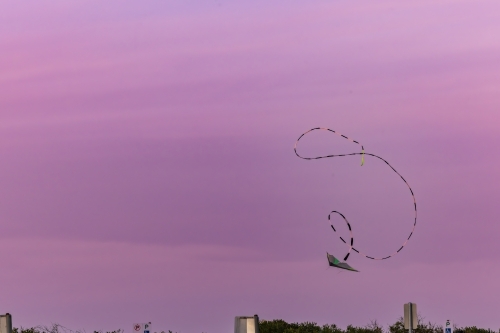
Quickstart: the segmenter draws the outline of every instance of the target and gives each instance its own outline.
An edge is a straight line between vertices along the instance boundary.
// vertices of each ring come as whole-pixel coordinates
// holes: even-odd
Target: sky
[[[2,255],[0,311],[12,313],[14,327],[57,324],[76,330],[132,330],[132,323],[152,321],[153,331],[232,333],[234,317],[258,314],[260,318],[362,326],[373,320],[387,326],[403,315],[403,303],[414,302],[424,319],[442,325],[448,318],[458,325],[500,328],[498,313],[500,265],[498,234],[500,105],[500,2],[492,0],[396,0],[184,1],[23,1],[0,3],[0,251]],[[405,177],[415,193],[418,209],[417,229],[405,249],[389,260],[375,262],[353,254],[349,261],[359,274],[327,268],[326,251],[342,258],[347,249],[329,229],[327,217],[331,210],[341,211],[352,225],[356,247],[374,256],[390,254],[400,247],[412,228],[413,201],[405,185],[386,165],[368,156],[361,168],[359,156],[313,161],[297,159],[292,148],[301,133],[318,126],[330,128],[361,142],[367,151],[385,158]],[[314,132],[302,140],[298,149],[305,155],[359,152],[359,147],[332,134]],[[334,220],[342,236],[348,233],[340,220]]]

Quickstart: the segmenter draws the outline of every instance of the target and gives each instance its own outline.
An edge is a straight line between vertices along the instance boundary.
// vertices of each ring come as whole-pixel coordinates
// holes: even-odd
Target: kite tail
[[[344,259],[347,260],[352,250],[357,253],[369,259],[376,260],[384,260],[392,257],[401,251],[406,245],[412,236],[415,230],[417,221],[417,206],[415,196],[410,186],[403,176],[387,161],[381,157],[377,155],[369,153],[365,153],[364,147],[359,142],[339,133],[339,132],[326,128],[317,127],[309,130],[300,136],[295,143],[294,150],[297,157],[307,160],[314,160],[326,158],[360,155],[361,155],[361,166],[364,166],[365,155],[374,157],[386,163],[402,180],[408,188],[412,197],[414,212],[413,226],[411,232],[403,244],[398,250],[387,256],[383,257],[372,257],[365,254],[359,250],[353,247],[354,240],[351,227],[344,215],[337,211],[333,211],[330,213],[338,213],[345,221],[349,229],[351,237],[350,242],[346,242],[342,237],[339,237],[342,242],[347,244],[349,248],[348,252]],[[297,150],[298,144],[302,137],[315,130],[326,130],[338,135],[356,144],[360,145],[362,149],[360,153],[335,154],[322,156],[310,157],[305,157],[300,155]],[[335,227],[331,224],[332,231],[336,232]],[[338,263],[332,262],[334,266],[338,267]],[[330,214],[327,219],[330,220]]]

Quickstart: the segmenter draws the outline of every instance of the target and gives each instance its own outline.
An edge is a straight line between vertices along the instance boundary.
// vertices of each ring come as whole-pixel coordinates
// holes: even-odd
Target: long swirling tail
[[[376,157],[384,162],[400,177],[407,186],[411,194],[413,201],[415,214],[413,227],[408,237],[400,248],[390,255],[383,257],[375,257],[369,256],[354,247],[354,240],[351,226],[344,215],[337,211],[333,211],[327,216],[329,221],[331,216],[334,212],[335,213],[341,216],[348,226],[350,233],[350,241],[347,241],[340,237],[341,241],[348,245],[349,250],[344,258],[345,262],[348,258],[352,250],[360,254],[369,259],[376,260],[384,260],[392,257],[398,253],[404,248],[415,231],[417,220],[417,208],[415,196],[409,184],[399,172],[387,161],[381,157],[370,153],[366,153],[363,146],[359,142],[348,137],[338,132],[328,128],[317,127],[309,130],[301,135],[297,140],[294,147],[294,152],[299,158],[307,160],[314,160],[326,158],[341,157],[348,156],[361,155],[361,165],[364,166],[364,156],[366,155]],[[298,144],[302,137],[316,130],[326,130],[338,135],[347,140],[361,146],[361,153],[338,154],[312,157],[302,157],[297,151]],[[331,226],[332,229],[335,233],[336,231],[332,223]]]

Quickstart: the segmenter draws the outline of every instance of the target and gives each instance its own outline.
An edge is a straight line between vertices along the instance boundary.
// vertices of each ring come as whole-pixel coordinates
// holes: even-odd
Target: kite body
[[[335,267],[341,269],[350,270],[348,271],[360,272],[349,265],[345,262],[341,262],[336,258],[332,255],[327,253],[327,257],[329,264],[329,266]]]
[[[348,251],[342,262],[333,256],[327,253],[327,257],[329,266],[352,271],[357,271],[349,265],[346,262],[352,250],[353,251],[369,259],[376,260],[384,260],[390,258],[400,252],[405,246],[415,231],[417,219],[417,209],[416,200],[412,189],[402,175],[384,159],[381,157],[370,153],[366,153],[363,146],[359,142],[328,128],[324,128],[316,127],[302,134],[297,140],[294,147],[295,154],[301,159],[310,160],[314,160],[326,158],[341,157],[348,156],[361,155],[361,166],[363,166],[365,161],[365,155],[374,157],[379,159],[386,163],[401,179],[405,183],[409,190],[413,201],[414,213],[414,218],[413,227],[410,234],[403,244],[398,250],[387,256],[383,257],[374,257],[366,255],[357,248],[354,247],[354,239],[351,226],[344,215],[338,211],[335,210],[330,212],[328,216],[328,220],[331,221],[331,215],[335,213],[342,217],[346,223],[350,233],[350,240],[346,241],[341,237],[339,237],[341,241],[345,243],[348,247]],[[302,137],[315,130],[323,130],[331,132],[351,142],[361,146],[361,153],[354,153],[331,155],[311,157],[302,157],[297,151],[297,146]],[[331,224],[331,228],[335,233],[336,230],[333,224]]]

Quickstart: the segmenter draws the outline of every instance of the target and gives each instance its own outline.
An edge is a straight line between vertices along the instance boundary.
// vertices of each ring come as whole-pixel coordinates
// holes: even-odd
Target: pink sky
[[[259,314],[262,319],[364,325],[374,318],[386,326],[402,315],[403,304],[412,300],[427,320],[499,329],[500,267],[498,232],[500,113],[500,2],[491,0],[353,1],[58,1],[15,1],[0,5],[0,218],[0,251],[2,255],[0,312],[12,312],[15,326],[47,325],[56,322],[73,329],[124,329],[130,333],[132,323],[151,321],[155,331],[171,329],[180,332],[232,332],[233,316]],[[347,214],[359,246],[377,256],[397,250],[411,228],[411,199],[400,180],[384,166],[369,158],[361,169],[358,157],[308,162],[296,158],[292,148],[300,133],[317,126],[333,128],[363,143],[367,151],[384,157],[408,180],[416,195],[419,211],[417,230],[405,250],[391,260],[376,263],[355,255],[348,260],[360,273],[341,272],[326,268],[325,251],[341,256],[345,249],[327,228],[326,217],[335,208]],[[309,153],[357,152],[357,148],[329,135],[306,139],[300,148]]]

